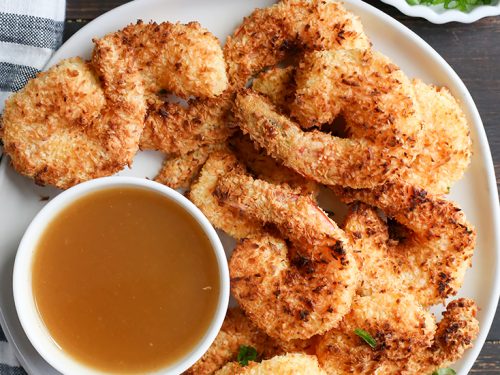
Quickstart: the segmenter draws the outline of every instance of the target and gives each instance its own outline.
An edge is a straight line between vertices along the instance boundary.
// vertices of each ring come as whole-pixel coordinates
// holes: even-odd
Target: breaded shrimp
[[[373,144],[364,139],[344,139],[336,137],[317,131],[303,132],[299,126],[286,117],[279,114],[271,104],[264,98],[249,90],[238,95],[236,99],[235,114],[238,120],[238,124],[244,133],[248,133],[254,142],[265,148],[268,154],[281,161],[286,166],[306,177],[327,185],[341,185],[359,188],[364,187],[374,187],[399,174],[406,168],[406,164],[379,145]]]
[[[167,157],[164,161],[161,169],[154,180],[174,189],[188,189],[193,181],[196,177],[211,153],[217,150],[225,149],[226,145],[224,144],[215,144],[213,145],[206,145],[199,148],[199,149],[186,154],[171,158]]]
[[[177,103],[165,103],[157,101],[149,108],[140,142],[141,149],[162,151],[168,155],[182,155],[196,150],[203,146],[223,143],[234,132],[234,128],[230,124],[230,110],[233,104],[230,94],[224,94],[218,98],[191,100],[188,109]]]
[[[240,347],[241,345],[254,347],[257,351],[260,359],[266,359],[279,354],[283,353],[276,340],[272,339],[254,325],[244,314],[240,308],[230,308],[227,313],[222,327],[215,340],[207,351],[186,373],[189,375],[207,375],[212,374],[227,363],[236,359]]]
[[[419,80],[413,80],[413,84],[420,110],[424,127],[422,135],[422,147],[410,169],[404,178],[408,182],[421,187],[432,193],[441,194],[447,193],[454,182],[461,178],[470,162],[472,152],[471,147],[470,130],[465,116],[458,102],[446,88],[426,84]]]
[[[354,50],[320,51],[305,55],[297,71],[296,80],[297,88],[294,102],[291,107],[293,115],[304,128],[331,122],[341,113],[345,119],[351,138],[364,138],[371,142],[393,148],[398,148],[402,157],[417,145],[422,128],[420,114],[413,87],[408,77],[385,56],[375,50]]]
[[[292,66],[285,67],[287,68],[275,67],[270,69],[260,74],[253,80],[252,89],[260,94],[265,95],[272,103],[283,111],[287,111],[289,106],[293,101],[295,93],[295,82],[294,78],[296,69]]]
[[[276,356],[270,359],[262,361],[261,363],[251,362],[245,367],[240,366],[237,362],[233,362],[229,363],[215,374],[218,375],[301,375],[305,374],[310,375],[327,375],[319,366],[317,357],[312,355],[298,354],[287,354],[280,356]]]
[[[265,154],[265,150],[252,142],[248,136],[239,135],[230,140],[230,144],[233,151],[240,161],[245,164],[249,171],[260,179],[275,184],[281,184],[286,183],[300,194],[315,197],[319,192],[319,186],[313,181],[305,178],[289,168],[284,166],[276,160]]]
[[[441,368],[446,368],[454,362],[461,358],[466,350],[471,347],[479,332],[479,324],[476,318],[478,308],[474,302],[469,299],[461,298],[452,301],[448,304],[442,319],[438,324],[433,343],[430,348],[421,349],[411,356],[405,369],[402,373],[406,375],[417,375],[431,373]]]
[[[256,10],[249,16],[245,18],[243,22],[227,40],[224,49],[224,54],[228,67],[230,85],[237,89],[243,87],[249,79],[266,67],[275,65],[285,58],[292,49],[309,50],[323,50],[343,48],[367,48],[371,45],[364,33],[359,18],[348,12],[340,3],[329,0],[284,0],[270,7]]]
[[[357,286],[358,270],[351,254],[339,246],[329,247],[299,247],[292,244],[288,247],[284,240],[268,235],[257,238],[244,240],[238,244],[232,255],[229,263],[232,293],[249,318],[262,330],[270,336],[284,341],[296,339],[306,339],[335,327],[345,314],[349,312],[352,300]]]
[[[218,180],[214,195],[218,197],[220,202],[235,209],[249,217],[255,218],[263,223],[276,225],[284,237],[292,241],[315,246],[343,246],[347,241],[343,231],[327,215],[310,196],[301,195],[287,185],[276,185],[263,180],[255,179],[240,170],[234,170],[221,175]]]
[[[221,203],[213,194],[219,178],[233,170],[244,172],[244,168],[230,151],[216,151],[210,155],[204,166],[202,168],[197,180],[192,184],[188,197],[205,215],[215,227],[222,230],[231,236],[237,239],[241,239],[262,234],[262,225],[259,221],[252,219],[241,212]]]
[[[378,374],[391,375],[402,374],[411,375],[429,374],[441,367],[446,367],[452,360],[456,360],[470,344],[478,332],[475,316],[475,307],[472,301],[462,299],[450,303],[442,321],[436,326],[434,317],[426,311],[409,295],[386,293],[379,293],[371,296],[359,297],[353,302],[353,308],[338,327],[330,331],[319,340],[317,354],[321,365],[328,374]],[[360,329],[366,331],[375,341],[374,349],[354,332]],[[453,339],[446,343],[446,338]]]
[[[119,31],[111,33],[100,39],[93,41],[99,45],[112,47],[116,45],[127,47],[132,59],[136,62],[144,82],[146,95],[154,95],[163,89],[174,93],[179,96],[187,99],[191,96],[200,97],[213,97],[219,95],[227,88],[228,82],[223,54],[219,41],[215,36],[196,22],[185,24],[165,22],[159,24],[155,23],[144,23],[140,20],[136,24],[132,24]]]
[[[372,190],[362,189],[334,188],[342,200],[348,203],[358,200],[379,208],[387,215],[410,230],[402,236],[397,235],[391,239],[386,225],[374,210],[362,205],[358,206],[348,218],[345,227],[346,231],[354,241],[353,246],[359,249],[358,258],[365,277],[361,289],[363,294],[395,288],[414,295],[422,305],[428,306],[442,302],[445,298],[456,294],[462,284],[466,269],[470,267],[475,243],[475,231],[472,225],[466,221],[464,214],[457,205],[438,196],[431,195],[420,189],[403,182],[398,181],[385,184]]]
[[[142,130],[145,112],[144,92],[141,79],[132,62],[126,55],[127,46],[114,46],[104,51],[97,46],[95,57],[104,64],[95,71],[91,65],[78,58],[63,60],[59,64],[40,74],[7,100],[4,112],[1,133],[4,145],[4,150],[11,158],[12,164],[17,171],[34,179],[37,184],[49,184],[64,189],[90,179],[111,175],[132,163],[133,157],[138,149],[139,138]]]

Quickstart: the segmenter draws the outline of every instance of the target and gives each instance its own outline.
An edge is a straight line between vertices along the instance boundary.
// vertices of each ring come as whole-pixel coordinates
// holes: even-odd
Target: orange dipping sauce
[[[207,331],[216,311],[219,295],[219,274],[216,256],[209,240],[196,220],[178,204],[154,192],[139,188],[112,188],[90,194],[67,207],[50,223],[38,244],[33,263],[33,292],[39,313],[52,337],[64,351],[85,365],[104,371],[122,373],[155,371],[174,363],[193,349]]]

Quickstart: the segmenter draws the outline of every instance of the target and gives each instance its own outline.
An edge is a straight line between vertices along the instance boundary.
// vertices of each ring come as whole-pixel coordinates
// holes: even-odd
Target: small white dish
[[[93,375],[102,373],[76,360],[62,350],[51,337],[38,312],[35,302],[32,289],[32,263],[38,242],[47,227],[58,214],[67,207],[79,199],[91,193],[117,187],[135,187],[150,190],[178,204],[196,220],[207,236],[216,256],[219,272],[220,291],[216,310],[212,321],[204,336],[196,346],[180,360],[156,372],[159,375],[177,375],[188,369],[206,352],[218,333],[223,322],[229,302],[229,274],[227,262],[223,247],[217,234],[208,220],[195,205],[182,195],[176,191],[156,182],[145,179],[133,177],[106,177],[83,183],[65,191],[49,202],[37,215],[30,224],[21,241],[15,260],[13,276],[13,290],[16,309],[22,326],[31,343],[42,357],[52,366],[63,374],[70,374]]]
[[[464,12],[453,9],[446,9],[441,5],[430,6],[424,5],[411,5],[405,0],[382,0],[382,1],[395,7],[403,13],[409,16],[416,17],[420,17],[425,19],[432,23],[441,24],[450,22],[471,23],[476,21],[485,17],[500,15],[500,1],[496,0],[493,0],[491,5],[481,5],[476,7],[469,12]]]

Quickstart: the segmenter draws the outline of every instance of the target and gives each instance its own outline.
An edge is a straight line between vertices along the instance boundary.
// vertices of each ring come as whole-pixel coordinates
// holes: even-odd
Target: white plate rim
[[[487,185],[490,206],[493,212],[492,219],[495,227],[500,228],[500,208],[494,168],[491,152],[484,127],[478,111],[473,99],[462,80],[446,61],[426,42],[414,32],[395,19],[375,7],[360,0],[343,0],[344,3],[350,3],[369,12],[397,29],[429,53],[437,60],[446,71],[447,75],[453,80],[465,98],[473,119],[473,125],[476,131],[480,149],[484,150],[483,166],[486,167]],[[468,350],[470,360],[460,369],[460,373],[466,374],[470,371],[482,348],[486,339],[495,315],[500,296],[500,232],[494,231],[494,246],[496,258],[494,282],[492,286],[492,297],[486,309],[482,309],[485,315],[480,331],[473,347]],[[91,21],[70,37],[51,58],[44,69],[52,65],[61,59],[62,51],[88,27],[104,18],[112,17],[116,14],[127,9],[154,4],[160,0],[134,0],[110,10]],[[13,344],[20,363],[27,369],[31,370],[25,357],[16,345],[10,330],[6,327],[4,315],[0,313],[0,323],[8,341]],[[6,158],[0,158],[0,170],[6,168]],[[399,1],[397,0],[381,0],[387,3]],[[4,174],[0,172],[0,182]]]

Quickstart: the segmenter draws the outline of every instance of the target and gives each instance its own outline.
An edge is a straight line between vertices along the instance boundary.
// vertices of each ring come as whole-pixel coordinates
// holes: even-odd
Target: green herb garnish
[[[257,350],[253,347],[249,346],[241,345],[238,352],[237,359],[238,363],[242,366],[247,366],[249,361],[255,361],[257,358]]]
[[[432,375],[456,375],[456,371],[450,368],[441,368],[443,369],[439,369],[433,372]]]
[[[377,345],[376,340],[366,331],[358,328],[354,330],[354,333],[365,341],[371,348],[375,348]]]
[[[459,10],[463,12],[468,12],[477,6],[483,5],[487,5],[491,4],[492,0],[406,0],[411,5],[438,5],[442,4],[445,9],[455,9]]]

